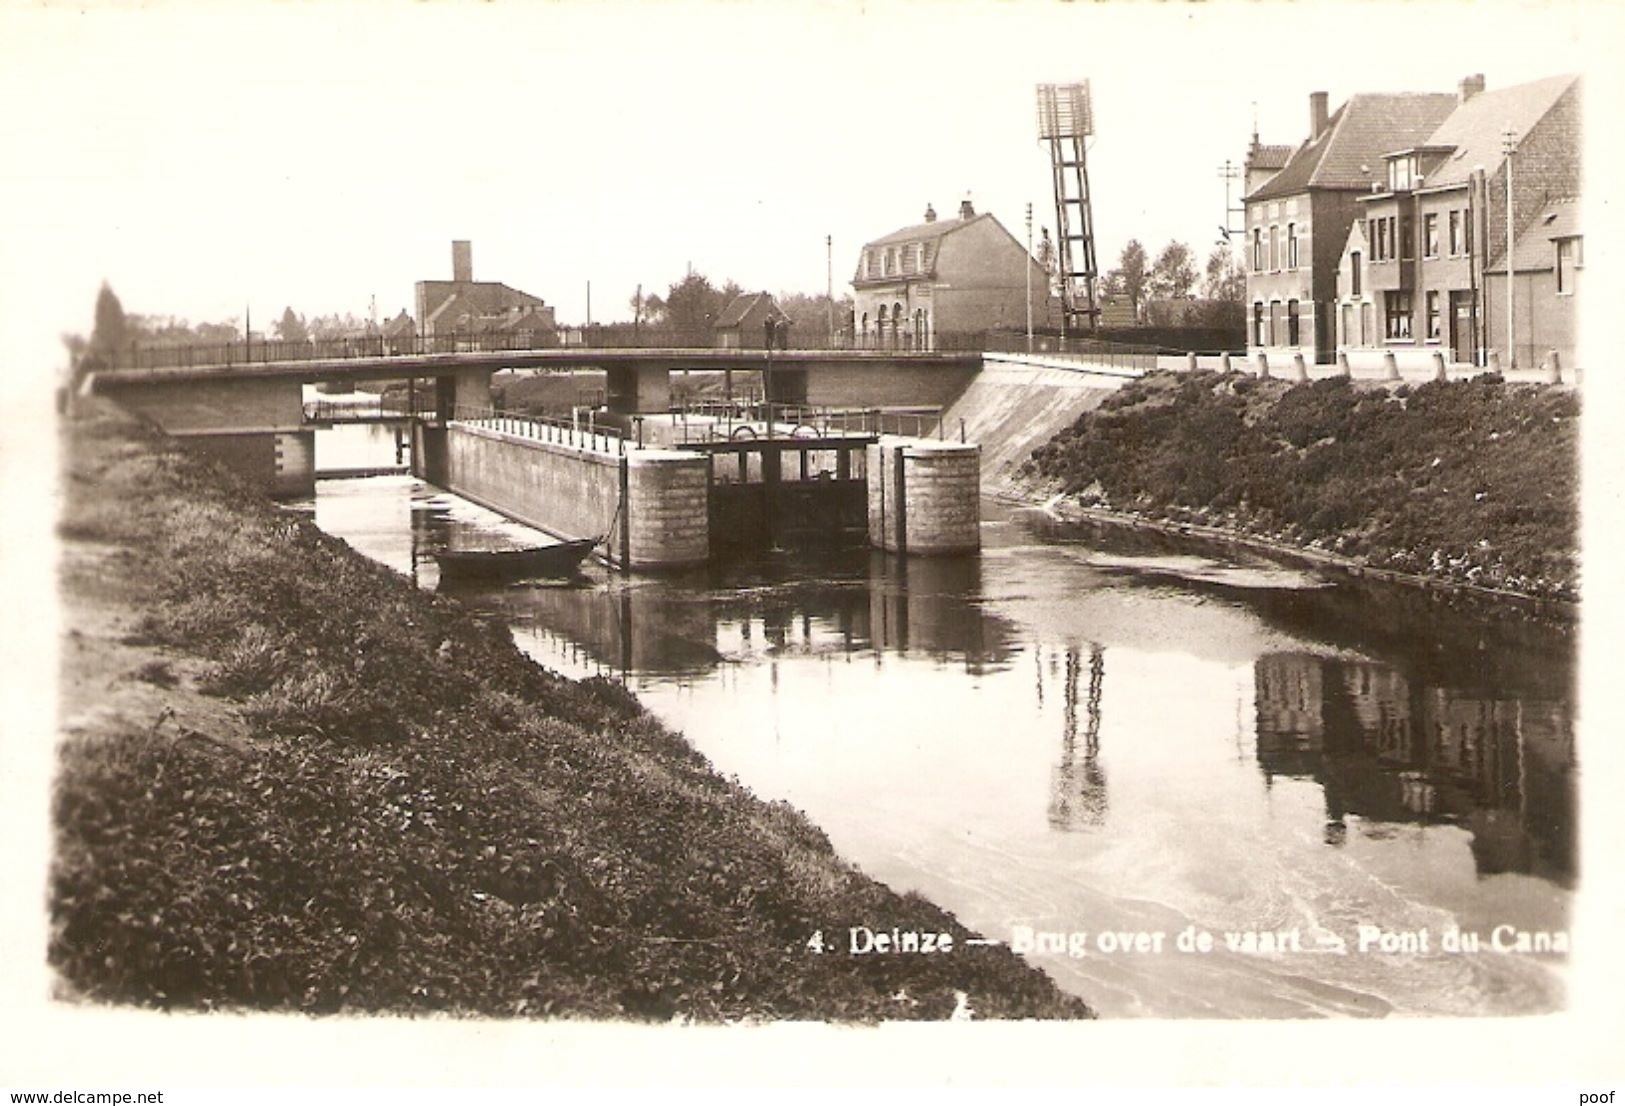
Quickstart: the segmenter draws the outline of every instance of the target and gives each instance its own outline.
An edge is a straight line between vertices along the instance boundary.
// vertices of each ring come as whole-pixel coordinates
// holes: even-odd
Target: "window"
[[[1391,191],[1405,191],[1410,189],[1413,170],[1413,162],[1411,158],[1396,158],[1390,162],[1389,182]]]
[[[1264,346],[1264,309],[1261,302],[1256,302],[1253,306],[1253,345],[1258,346]]]
[[[1556,290],[1559,295],[1570,294],[1574,291],[1573,271],[1575,262],[1577,239],[1556,239]]]
[[[1461,234],[1462,212],[1458,210],[1450,210],[1448,218],[1449,252],[1451,256],[1458,256],[1462,253],[1461,244]]]
[[[1280,301],[1272,301],[1270,305],[1269,319],[1268,344],[1273,347],[1279,345],[1283,334],[1282,319],[1282,305]]]
[[[1410,216],[1402,216],[1399,224],[1400,246],[1400,255],[1403,260],[1412,260],[1414,253],[1414,232],[1413,221]]]
[[[1441,335],[1440,294],[1436,291],[1428,291],[1426,295],[1427,329],[1426,333],[1429,340],[1438,340]]]
[[[1438,217],[1436,213],[1429,213],[1424,216],[1424,256],[1430,258],[1439,256],[1439,240]]]
[[[1295,347],[1300,344],[1299,301],[1295,299],[1287,301],[1287,345]]]
[[[1463,252],[1470,255],[1473,250],[1473,226],[1470,208],[1463,216]]]
[[[1385,307],[1385,337],[1389,340],[1407,340],[1411,338],[1411,294],[1406,291],[1388,291],[1384,293]]]
[[[1271,271],[1279,270],[1280,266],[1279,241],[1279,225],[1272,225],[1269,229],[1269,267]]]
[[[1289,223],[1287,227],[1287,268],[1296,269],[1299,264],[1298,242],[1295,223]]]
[[[1263,268],[1263,256],[1262,229],[1255,227],[1253,231],[1253,241],[1252,268],[1254,272],[1261,272]]]
[[[1349,346],[1356,344],[1352,333],[1353,319],[1353,309],[1351,305],[1343,304],[1341,311],[1341,321],[1342,345]]]
[[[903,274],[915,273],[918,269],[918,246],[911,245],[903,248],[901,260]]]
[[[1362,258],[1360,252],[1356,251],[1350,253],[1351,277],[1350,285],[1352,296],[1359,297],[1362,293]]]

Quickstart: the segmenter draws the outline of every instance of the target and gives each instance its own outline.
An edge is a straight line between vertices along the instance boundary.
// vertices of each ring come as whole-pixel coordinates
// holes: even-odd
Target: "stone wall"
[[[534,439],[486,427],[457,424],[447,429],[446,488],[560,538],[609,536],[606,552],[618,564],[625,553],[630,568],[661,568],[704,563],[710,553],[706,500],[706,460],[702,455],[678,451],[634,450],[624,456]],[[626,510],[619,511],[624,463],[627,494]]]
[[[868,475],[868,533],[872,547],[909,554],[939,554],[973,552],[980,548],[980,447],[974,444],[887,436],[866,448],[866,468]],[[902,456],[901,504],[899,498],[897,457]]]

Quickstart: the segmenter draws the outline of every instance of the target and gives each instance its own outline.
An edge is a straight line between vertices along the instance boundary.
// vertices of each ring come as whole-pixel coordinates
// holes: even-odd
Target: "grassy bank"
[[[55,791],[50,957],[69,995],[161,1007],[694,1019],[948,1017],[963,996],[976,1017],[1080,1017],[1090,1012],[1003,948],[964,947],[967,930],[925,900],[896,894],[842,863],[819,830],[786,805],[763,803],[723,777],[612,682],[567,680],[542,670],[516,650],[506,630],[411,584],[116,415],[101,410],[65,428],[63,739]],[[844,946],[848,926],[952,932],[957,947],[949,954],[849,956]],[[811,953],[807,941],[820,930],[833,951]]]
[[[1574,599],[1577,587],[1579,399],[1571,392],[1532,385],[1513,387],[1492,376],[1462,382],[1372,387],[1336,378],[1295,385],[1243,375],[1156,373],[1130,384],[1036,452],[1023,471],[1041,490],[1062,492],[1082,504],[1156,519],[1214,527],[1386,569],[1548,599]]]

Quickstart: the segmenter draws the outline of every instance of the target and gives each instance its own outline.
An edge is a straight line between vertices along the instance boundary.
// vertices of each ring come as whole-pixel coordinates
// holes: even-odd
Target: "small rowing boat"
[[[440,568],[442,581],[478,581],[511,580],[532,577],[566,576],[575,572],[601,539],[587,538],[551,545],[509,550],[471,551],[443,551],[434,554]]]

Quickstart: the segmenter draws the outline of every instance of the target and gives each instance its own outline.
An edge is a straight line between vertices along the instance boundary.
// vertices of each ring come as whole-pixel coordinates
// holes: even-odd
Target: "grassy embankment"
[[[1364,386],[1337,378],[1296,385],[1244,375],[1155,373],[1130,384],[1037,451],[1022,471],[1040,493],[1062,492],[1082,507],[1208,527],[1381,569],[1544,599],[1573,600],[1577,589],[1579,403],[1575,393],[1536,385],[1513,386],[1494,377],[1422,385]]]
[[[64,733],[55,792],[50,955],[68,995],[160,1007],[716,1019],[947,1017],[962,991],[976,1016],[1078,1017],[1090,1012],[1003,948],[964,948],[967,930],[924,899],[896,894],[840,861],[821,832],[788,806],[760,802],[652,718],[616,683],[565,680],[528,661],[501,627],[480,621],[454,600],[428,594],[127,421],[103,411],[68,426],[63,558]],[[848,956],[843,938],[851,925],[953,932],[959,947],[947,955]],[[805,944],[820,929],[836,950],[816,956]]]

